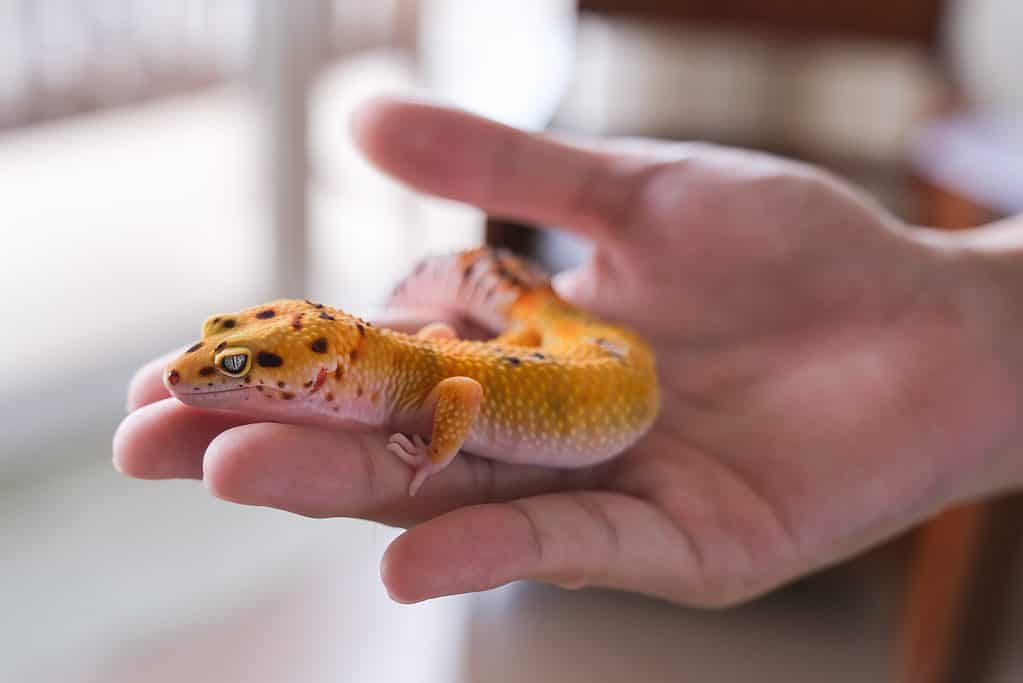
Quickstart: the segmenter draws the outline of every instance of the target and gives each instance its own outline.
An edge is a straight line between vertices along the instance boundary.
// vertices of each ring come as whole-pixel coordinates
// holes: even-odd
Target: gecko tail
[[[388,309],[443,309],[492,331],[503,331],[508,325],[508,310],[525,293],[547,285],[550,277],[538,266],[514,255],[508,251],[483,246],[471,250],[450,254],[431,256],[420,262],[411,274],[397,285],[387,303]]]

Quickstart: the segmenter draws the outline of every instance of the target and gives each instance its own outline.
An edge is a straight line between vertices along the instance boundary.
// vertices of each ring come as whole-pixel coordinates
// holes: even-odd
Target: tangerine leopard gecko
[[[489,341],[459,339],[449,324],[432,323],[413,335],[380,328],[336,309],[304,300],[280,300],[234,313],[211,316],[202,325],[202,337],[167,367],[163,379],[172,395],[187,405],[235,412],[272,421],[313,424],[340,429],[393,431],[386,448],[413,468],[409,491],[413,496],[427,478],[444,468],[460,450],[505,462],[567,467],[594,465],[624,451],[648,430],[657,415],[659,402],[653,352],[636,333],[603,322],[563,301],[551,288],[547,276],[536,267],[506,252],[482,248],[428,259],[394,290],[389,307],[443,309],[500,334]]]

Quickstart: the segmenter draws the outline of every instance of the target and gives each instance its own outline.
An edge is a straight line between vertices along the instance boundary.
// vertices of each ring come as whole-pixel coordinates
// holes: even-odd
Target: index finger
[[[162,381],[164,370],[169,362],[182,353],[184,346],[174,351],[169,352],[150,361],[137,370],[129,382],[127,393],[126,410],[130,413],[142,407],[170,397]]]
[[[640,157],[607,153],[584,146],[566,144],[551,137],[522,131],[469,113],[438,106],[380,97],[361,106],[353,120],[354,138],[366,157],[385,172],[424,192],[472,204],[496,215],[576,230],[591,237],[626,223],[636,194],[652,165]]]

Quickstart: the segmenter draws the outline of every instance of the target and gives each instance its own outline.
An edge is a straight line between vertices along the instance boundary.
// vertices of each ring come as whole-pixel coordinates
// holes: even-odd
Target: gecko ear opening
[[[217,353],[214,359],[214,366],[220,373],[233,378],[240,378],[246,376],[251,369],[252,363],[252,356],[249,350],[241,347],[229,347]]]

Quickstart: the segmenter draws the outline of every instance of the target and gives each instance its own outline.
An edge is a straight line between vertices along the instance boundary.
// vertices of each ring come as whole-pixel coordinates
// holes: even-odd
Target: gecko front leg
[[[434,404],[431,439],[427,445],[418,433],[410,438],[400,433],[392,434],[386,448],[411,466],[415,472],[409,487],[409,495],[414,496],[425,480],[430,476],[446,467],[457,454],[468,435],[479,413],[483,398],[483,389],[479,381],[466,377],[453,377],[442,380],[434,387],[426,401],[426,405]]]

